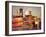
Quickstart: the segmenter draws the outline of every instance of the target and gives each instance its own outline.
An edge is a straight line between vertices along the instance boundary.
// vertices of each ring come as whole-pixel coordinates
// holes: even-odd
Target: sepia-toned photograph
[[[6,1],[5,4],[5,21],[6,19],[5,24],[5,31],[6,33],[5,34],[9,36],[10,34],[11,36],[14,35],[12,36],[19,35],[25,35],[29,34],[27,35],[32,34],[45,34],[45,3],[40,3],[28,2],[23,2],[11,1]]]

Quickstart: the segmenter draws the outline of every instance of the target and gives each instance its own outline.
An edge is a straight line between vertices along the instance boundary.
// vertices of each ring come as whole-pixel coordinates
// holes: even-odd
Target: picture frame
[[[18,36],[19,35],[45,34],[45,3],[36,3],[36,2],[5,1],[5,34],[6,36],[16,36],[17,35]],[[27,26],[27,23],[29,23],[28,21],[30,21],[30,20],[28,20],[28,18],[30,19],[30,17],[32,17],[31,19],[32,20],[32,18],[34,19],[33,17],[37,16],[37,17],[40,17],[40,21],[41,23],[39,25],[34,27],[34,24],[31,23],[31,26],[30,25],[29,26]],[[20,23],[20,20],[21,20],[22,23]],[[27,20],[25,21],[26,18]],[[27,17],[26,15],[28,15]],[[26,24],[25,22],[27,22]],[[37,25],[36,23],[35,25]],[[37,18],[38,21],[38,18]],[[17,19],[20,19],[20,20]],[[19,21],[19,24],[18,21]],[[32,10],[30,11],[30,10]],[[17,13],[17,12],[19,12]],[[28,16],[30,16],[28,17]],[[16,18],[14,19],[14,18]],[[22,20],[24,20],[22,21]],[[16,22],[14,23],[14,22]],[[23,26],[23,25],[25,25]],[[18,27],[18,26],[20,26]],[[29,12],[28,11],[29,11]],[[19,13],[20,12],[20,13]],[[28,20],[28,21],[27,21]],[[22,24],[23,24],[23,25]],[[22,26],[22,27],[21,27]],[[30,27],[29,26],[30,26]]]

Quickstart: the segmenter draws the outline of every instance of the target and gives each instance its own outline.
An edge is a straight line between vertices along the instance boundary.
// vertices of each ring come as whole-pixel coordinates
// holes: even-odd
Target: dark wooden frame
[[[31,2],[25,2],[13,1],[5,1],[5,35],[8,36],[14,36],[18,35],[16,36],[21,35],[27,35],[38,34],[45,34],[45,3],[41,3]],[[40,4],[44,5],[44,32],[42,33],[34,33],[22,34],[15,34],[9,35],[9,3],[21,3],[32,4]]]

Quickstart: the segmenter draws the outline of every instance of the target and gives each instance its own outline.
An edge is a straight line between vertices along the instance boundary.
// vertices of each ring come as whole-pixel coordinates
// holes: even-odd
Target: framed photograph
[[[24,35],[37,34],[44,34],[45,32],[45,3],[41,3],[31,2],[24,2],[12,1],[6,1],[5,4],[5,35],[7,36],[11,35],[9,36],[18,35]]]

